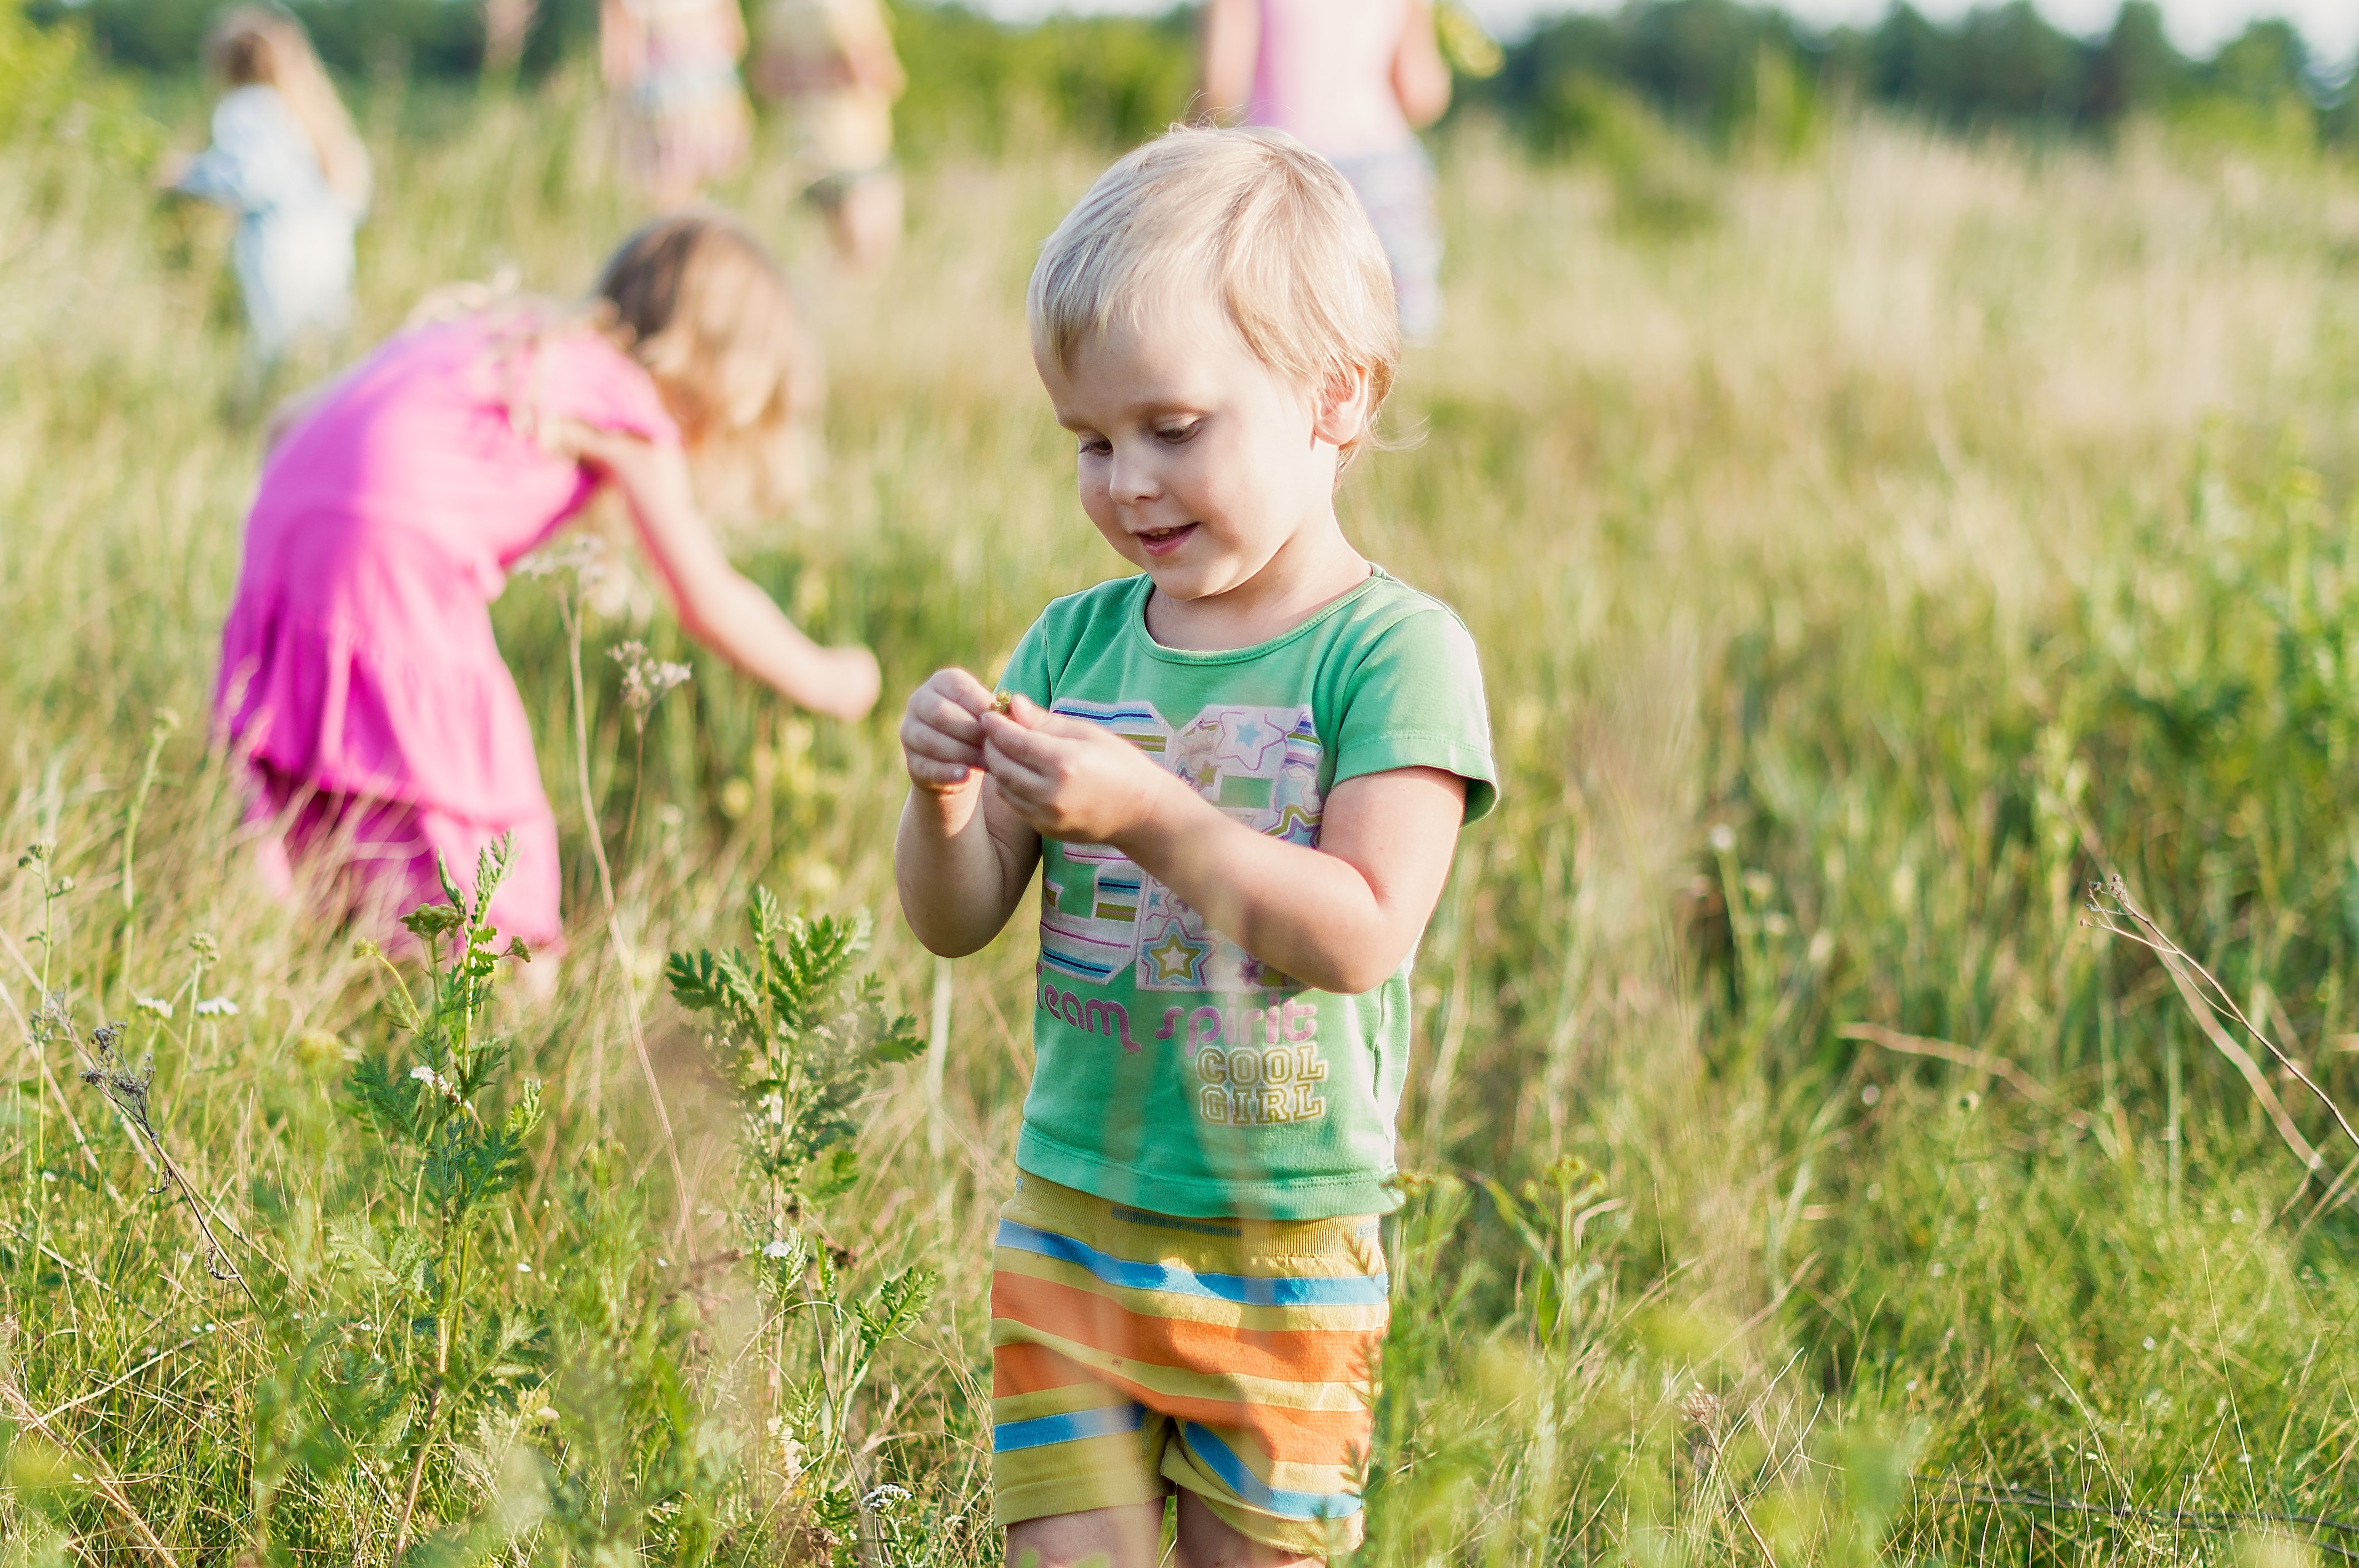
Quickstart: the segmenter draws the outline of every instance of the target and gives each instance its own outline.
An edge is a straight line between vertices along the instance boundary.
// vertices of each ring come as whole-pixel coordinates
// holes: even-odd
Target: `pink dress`
[[[1389,153],[1415,145],[1415,135],[1403,114],[1393,84],[1393,67],[1410,17],[1408,0],[1261,0],[1258,51],[1248,112],[1249,123],[1285,130],[1332,162]]]
[[[1440,321],[1441,235],[1434,206],[1432,167],[1401,108],[1392,74],[1413,16],[1409,0],[1258,0],[1259,38],[1248,116],[1251,123],[1285,130],[1332,162],[1354,190],[1387,256],[1393,276],[1398,316],[1405,336],[1415,343],[1430,339]]]
[[[264,866],[290,889],[295,862],[310,862],[336,877],[374,935],[392,934],[390,917],[442,898],[433,865],[437,850],[471,893],[477,851],[506,832],[515,833],[513,866],[491,910],[502,932],[542,948],[561,939],[558,839],[520,695],[495,642],[488,610],[510,566],[582,509],[599,482],[574,461],[544,451],[530,433],[534,419],[571,419],[675,445],[680,439],[646,371],[585,328],[538,332],[533,318],[514,310],[416,329],[384,343],[287,434],[266,461],[247,524],[239,588],[223,631],[215,719],[255,778],[255,816],[275,823]]]

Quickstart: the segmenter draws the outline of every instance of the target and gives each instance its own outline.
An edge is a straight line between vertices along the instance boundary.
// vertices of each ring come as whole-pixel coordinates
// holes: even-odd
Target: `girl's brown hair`
[[[301,26],[291,16],[269,5],[240,5],[224,14],[211,30],[206,53],[212,67],[234,85],[269,85],[285,101],[310,142],[330,191],[356,216],[370,201],[372,178],[367,152]]]
[[[700,505],[719,515],[783,511],[799,500],[807,485],[811,456],[809,432],[824,394],[819,359],[784,274],[761,243],[737,223],[716,212],[691,212],[658,219],[629,237],[607,261],[594,294],[612,313],[606,330],[652,375],[693,459]]]

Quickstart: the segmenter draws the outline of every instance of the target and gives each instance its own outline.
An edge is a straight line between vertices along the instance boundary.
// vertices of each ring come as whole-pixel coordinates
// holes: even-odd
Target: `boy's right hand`
[[[964,670],[953,668],[939,672],[911,693],[899,731],[907,766],[913,785],[938,795],[954,794],[981,784],[984,758],[981,716],[993,707],[993,692]]]

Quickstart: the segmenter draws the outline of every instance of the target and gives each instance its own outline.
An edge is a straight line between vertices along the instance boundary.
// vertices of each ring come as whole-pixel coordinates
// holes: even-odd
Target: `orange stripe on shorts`
[[[1381,1330],[1252,1330],[1141,1313],[1084,1289],[1006,1271],[995,1272],[991,1295],[992,1316],[1012,1319],[1106,1353],[1180,1369],[1208,1369],[1276,1381],[1314,1384],[1372,1382]]]
[[[1373,1410],[1310,1410],[1236,1400],[1177,1395],[1083,1365],[1038,1344],[1016,1343],[994,1347],[994,1398],[1002,1398],[1093,1385],[1107,1388],[1163,1414],[1213,1426],[1248,1431],[1274,1462],[1348,1467],[1364,1459],[1372,1444]]]

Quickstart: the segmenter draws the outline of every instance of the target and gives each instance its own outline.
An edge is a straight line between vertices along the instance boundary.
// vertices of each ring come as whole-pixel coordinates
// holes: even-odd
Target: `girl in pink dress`
[[[612,484],[633,516],[641,545],[690,633],[790,700],[832,717],[858,718],[874,703],[879,677],[865,648],[817,647],[723,558],[698,509],[690,471],[710,494],[725,478],[755,502],[775,505],[799,483],[801,429],[815,394],[812,359],[782,276],[756,241],[724,219],[695,214],[663,220],[632,236],[608,263],[589,310],[517,300],[406,331],[282,415],[248,519],[239,586],[225,626],[214,709],[221,732],[251,769],[265,876],[288,895],[299,867],[332,881],[375,936],[398,939],[389,917],[441,898],[435,854],[469,890],[479,850],[512,833],[513,865],[491,908],[502,933],[544,948],[560,941],[559,842],[520,696],[495,643],[488,610],[509,569]]]
[[[1332,163],[1353,187],[1383,244],[1393,272],[1400,326],[1410,342],[1428,341],[1440,323],[1441,239],[1433,202],[1431,165],[1414,132],[1440,117],[1451,101],[1451,74],[1438,46],[1431,0],[1208,0],[1204,9],[1204,96],[1214,115],[1241,113],[1246,123],[1284,130]]]

